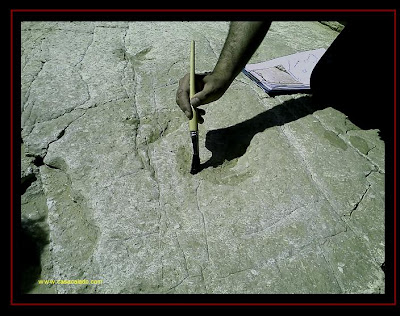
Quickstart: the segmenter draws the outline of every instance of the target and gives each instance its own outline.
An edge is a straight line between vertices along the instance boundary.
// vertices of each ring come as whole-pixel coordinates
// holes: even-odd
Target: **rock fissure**
[[[361,152],[359,148],[355,147],[350,140],[344,137],[343,137],[341,132],[335,132],[319,119],[317,116],[313,115],[313,116],[323,127],[326,130],[336,134],[336,136],[340,138],[343,141],[349,146],[354,149],[354,151],[366,159],[376,168],[377,168],[379,172],[381,170],[379,166],[368,156],[369,152],[377,146],[375,145],[369,149],[366,153]],[[350,129],[346,129],[345,134],[348,134],[349,131],[360,130],[356,128],[348,128]],[[347,118],[345,122],[349,121],[348,120]]]
[[[94,41],[96,26],[91,33],[90,31],[89,34],[92,34],[92,36],[91,40],[88,45],[81,58],[75,65],[74,67],[78,67],[78,65],[80,65],[83,61],[87,54],[87,53]]]
[[[303,205],[296,207],[290,211],[281,218],[266,227],[262,227],[262,228],[254,232],[244,235],[246,237],[248,237],[256,235],[261,234],[275,227],[281,223],[281,222],[286,220],[295,212],[299,209],[303,208],[304,206]]]
[[[281,126],[280,129],[281,133],[282,133],[289,144],[294,150],[293,153],[296,157],[298,157],[308,174],[311,181],[317,189],[321,193],[331,206],[333,210],[335,210],[334,203],[329,199],[327,195],[324,191],[321,184],[317,181],[316,177],[312,171],[306,160],[301,153],[301,150],[298,149],[293,140],[291,140],[290,135],[287,130],[285,126]]]
[[[208,237],[205,219],[204,214],[201,210],[199,204],[198,200],[199,202],[198,190],[201,184],[202,183],[199,183],[196,188],[195,191],[195,198],[197,209],[201,217],[201,219],[203,231],[205,246],[207,258],[208,263],[210,261],[210,257],[208,241]]]
[[[236,271],[230,272],[226,275],[225,275],[217,278],[220,279],[225,279],[232,276],[233,275],[244,272],[254,269],[252,267],[251,268],[247,268],[238,270]]]
[[[184,265],[185,271],[187,276],[189,276],[188,265],[186,256],[184,251],[179,241],[179,239],[176,233],[176,231],[174,234],[179,248],[181,252],[182,256],[184,260]]]
[[[343,292],[344,294],[344,288],[343,283],[342,283],[340,278],[337,276],[337,272],[333,267],[331,262],[327,258],[323,250],[319,246],[318,248],[320,253],[323,259],[330,271],[338,287],[340,288],[342,294]]]
[[[189,276],[188,274],[187,276],[186,276],[176,284],[168,289],[167,292],[169,292],[173,290],[183,283]]]
[[[25,100],[26,100],[22,108],[23,108],[22,112],[24,112],[26,108],[26,105],[29,100],[30,95],[31,91],[32,85],[38,77],[42,70],[43,70],[44,66],[47,61],[41,61],[41,66],[38,71],[33,77],[30,83],[25,96]],[[32,112],[32,109],[31,110]],[[30,115],[29,116],[30,118]]]
[[[359,205],[363,200],[364,198],[371,186],[371,184],[368,184],[368,186],[362,194],[359,200],[360,201],[357,201],[353,208],[351,210],[349,214],[345,216],[349,216],[351,218],[352,215],[354,211],[356,211]]]

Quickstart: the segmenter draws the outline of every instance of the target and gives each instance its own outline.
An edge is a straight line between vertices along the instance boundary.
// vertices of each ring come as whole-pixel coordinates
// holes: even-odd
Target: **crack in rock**
[[[357,210],[357,209],[359,205],[363,200],[364,198],[371,186],[371,184],[368,184],[368,186],[363,193],[360,198],[358,202],[356,202],[356,203],[352,209],[349,214],[343,216],[347,216],[351,218],[352,215],[355,210]]]
[[[199,200],[198,194],[198,190],[201,184],[202,183],[199,183],[195,191],[195,197],[197,209],[200,214],[202,222],[204,238],[206,250],[207,257],[207,261],[210,261],[209,247],[208,242],[208,238],[205,220],[204,214],[201,210],[198,202]]]

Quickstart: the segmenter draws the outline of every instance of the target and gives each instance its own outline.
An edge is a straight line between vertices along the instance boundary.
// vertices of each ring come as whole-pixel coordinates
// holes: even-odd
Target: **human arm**
[[[193,118],[190,104],[195,107],[215,101],[221,97],[252,56],[261,43],[268,31],[272,21],[252,22],[231,22],[228,34],[219,58],[212,72],[201,75],[196,75],[196,93],[190,101],[189,96],[189,74],[185,75],[180,81],[176,96],[176,102],[189,119]],[[202,110],[200,116],[205,113]],[[200,122],[203,121],[201,117]]]

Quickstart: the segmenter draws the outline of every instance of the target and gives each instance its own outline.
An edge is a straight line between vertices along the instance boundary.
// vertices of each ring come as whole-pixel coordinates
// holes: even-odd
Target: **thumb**
[[[193,96],[190,100],[190,104],[195,108],[203,104],[207,103],[206,100],[207,95],[205,91],[203,90],[199,92],[193,95]]]

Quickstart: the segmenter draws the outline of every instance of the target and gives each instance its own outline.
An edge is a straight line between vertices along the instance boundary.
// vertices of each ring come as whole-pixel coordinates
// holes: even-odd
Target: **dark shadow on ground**
[[[383,135],[387,134],[387,130],[390,125],[390,117],[385,116],[374,112],[366,114],[365,105],[366,100],[362,98],[349,107],[346,102],[340,103],[320,103],[321,99],[312,97],[311,95],[306,95],[296,99],[291,99],[280,104],[271,109],[261,113],[250,119],[229,127],[210,131],[206,134],[205,147],[212,153],[212,157],[207,161],[200,165],[200,170],[210,167],[215,168],[223,164],[225,160],[230,161],[244,155],[251,141],[256,134],[262,132],[271,127],[280,126],[302,118],[313,113],[318,110],[324,110],[328,105],[345,114],[352,123],[363,129],[379,129],[381,139],[385,141]]]
[[[267,129],[275,126],[279,126],[313,113],[314,111],[310,97],[304,97],[284,102],[268,111],[263,112],[250,119],[230,127],[209,131],[206,135],[205,147],[212,152],[212,156],[208,161],[201,165],[202,169],[210,167],[217,167],[225,162],[225,160],[230,161],[236,158],[243,156],[247,149],[251,141],[256,134],[262,132]],[[290,110],[291,107],[292,111],[295,107],[297,112],[302,114],[295,115]]]
[[[41,264],[41,255],[44,248],[49,242],[49,236],[48,231],[45,231],[38,222],[24,221],[21,226],[19,242],[20,243],[19,252],[19,259],[21,278],[20,284],[21,294],[27,293],[34,288],[38,279],[39,279],[42,271]]]

